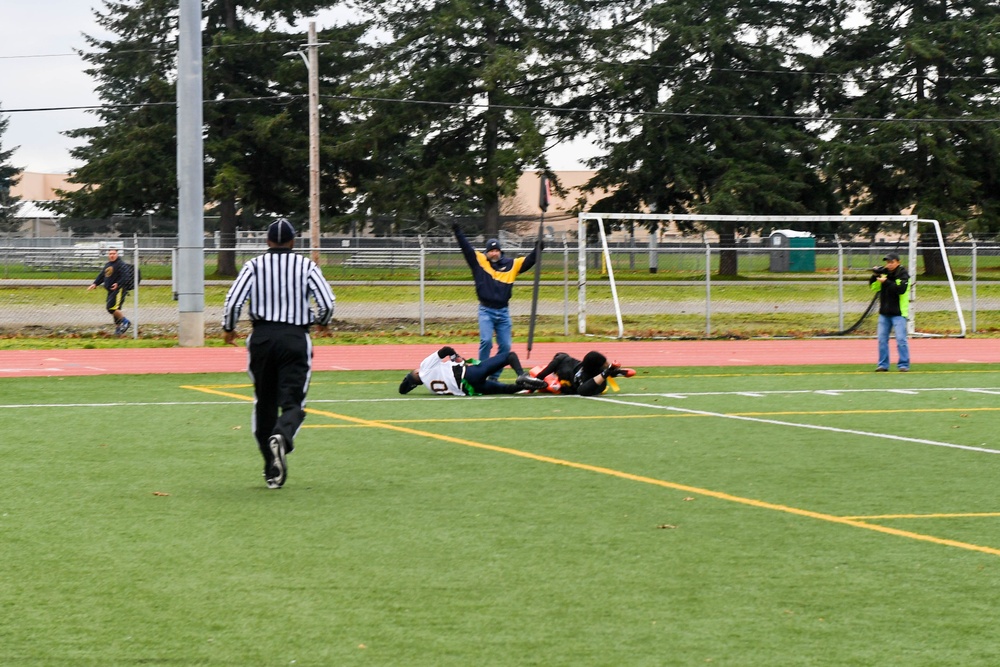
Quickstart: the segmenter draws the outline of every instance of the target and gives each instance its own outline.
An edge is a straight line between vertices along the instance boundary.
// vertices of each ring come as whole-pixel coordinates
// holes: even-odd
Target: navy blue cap
[[[497,239],[489,239],[486,243],[485,249],[484,253],[494,249],[499,250],[502,252],[500,244]]]
[[[267,237],[269,241],[278,244],[285,244],[294,238],[296,234],[294,227],[286,218],[279,218],[269,225],[267,232]]]

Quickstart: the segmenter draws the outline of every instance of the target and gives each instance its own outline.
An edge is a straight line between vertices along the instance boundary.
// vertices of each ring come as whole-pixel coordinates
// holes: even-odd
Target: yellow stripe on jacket
[[[476,250],[476,258],[479,265],[483,271],[499,282],[513,284],[520,271],[526,257],[518,257],[514,259],[510,271],[498,271],[493,268],[485,254]]]

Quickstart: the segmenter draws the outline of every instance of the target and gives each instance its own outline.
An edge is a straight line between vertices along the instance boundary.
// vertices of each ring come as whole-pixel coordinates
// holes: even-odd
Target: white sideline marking
[[[956,388],[917,388],[904,390],[900,389],[878,388],[807,390],[767,390],[755,392],[723,391],[711,392],[671,393],[622,393],[618,395],[619,398],[632,396],[636,397],[657,396],[668,398],[687,398],[705,396],[740,396],[763,397],[773,395],[813,394],[822,395],[837,396],[853,393],[893,393],[911,395],[918,395],[924,392],[956,392],[979,393],[994,395],[1000,394],[1000,390],[988,388]]]
[[[231,401],[183,401],[161,402],[121,402],[99,403],[63,403],[41,404],[0,404],[0,409],[47,408],[94,408],[140,406],[177,406],[200,405],[245,405],[245,401],[229,400]]]
[[[654,405],[603,397],[589,397],[589,400],[620,404],[635,407],[642,407],[669,411],[760,423],[855,435],[950,448],[993,454],[1000,454],[1000,450],[916,438],[912,438],[884,433],[878,433],[824,426],[798,423],[728,414],[666,406]]]

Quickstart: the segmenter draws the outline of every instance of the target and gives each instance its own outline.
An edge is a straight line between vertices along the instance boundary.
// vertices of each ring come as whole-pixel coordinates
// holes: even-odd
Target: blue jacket
[[[502,250],[500,259],[491,263],[483,252],[475,250],[457,225],[453,225],[453,230],[465,258],[472,271],[478,300],[483,306],[500,309],[508,307],[512,292],[513,283],[518,274],[531,268],[536,263],[536,249],[525,256],[512,259],[503,255]]]
[[[107,291],[112,291],[112,286],[116,285],[115,289],[130,291],[134,289],[134,277],[135,271],[133,265],[126,263],[120,256],[114,261],[107,261],[94,281],[94,285],[103,286]]]

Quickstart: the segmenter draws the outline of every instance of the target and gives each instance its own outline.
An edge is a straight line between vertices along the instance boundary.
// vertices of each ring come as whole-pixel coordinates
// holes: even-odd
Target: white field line
[[[616,394],[616,398],[643,397],[658,397],[681,400],[688,398],[707,396],[736,396],[760,398],[772,395],[794,395],[811,394],[827,396],[837,396],[853,393],[903,393],[897,389],[817,389],[815,390],[782,390],[747,392],[743,391],[713,392],[629,393]],[[0,404],[1,409],[60,407],[100,407],[211,405],[215,404],[224,405],[241,404],[236,400],[214,401],[133,402],[125,401],[97,403],[7,404]],[[308,399],[308,404],[371,403],[377,403],[401,401],[437,401],[459,398],[466,400],[491,400],[506,399],[507,396],[499,395],[463,397],[432,395],[422,396],[395,396],[383,398],[349,399]],[[965,392],[975,394],[1000,395],[1000,389],[988,388],[917,388],[906,390],[907,395],[927,392]],[[522,396],[518,400],[525,398],[566,400],[572,398],[579,399],[579,396],[560,396],[545,393]]]
[[[118,402],[96,403],[62,403],[40,404],[0,404],[0,409],[22,409],[45,408],[96,408],[142,406],[178,406],[201,405],[245,405],[245,401],[229,400],[227,401],[181,401],[159,402]]]
[[[992,454],[1000,454],[1000,450],[916,438],[912,438],[886,433],[878,433],[824,426],[798,423],[697,410],[668,406],[655,405],[606,397],[590,397],[589,400],[646,408],[669,411],[743,421],[816,430],[853,435],[957,449]]]

